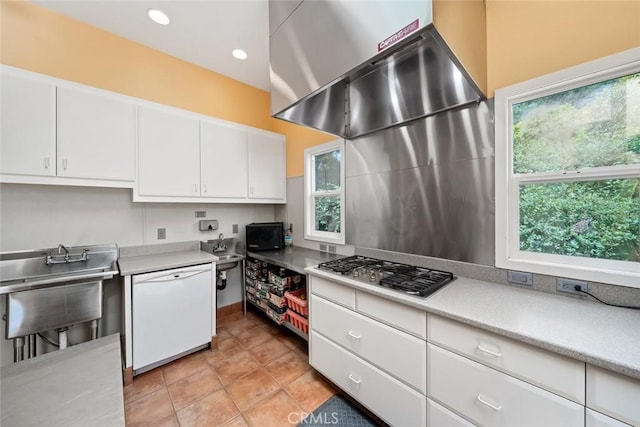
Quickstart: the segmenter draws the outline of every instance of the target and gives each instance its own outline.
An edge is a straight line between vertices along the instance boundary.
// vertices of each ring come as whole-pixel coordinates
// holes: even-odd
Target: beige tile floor
[[[218,320],[217,333],[219,342],[217,351],[205,349],[143,374],[134,378],[134,384],[124,387],[126,426],[258,426],[263,427],[296,425],[304,414],[311,412],[334,394],[335,390],[308,365],[307,343],[283,328],[276,325],[263,314],[250,311],[247,315],[237,314]]]

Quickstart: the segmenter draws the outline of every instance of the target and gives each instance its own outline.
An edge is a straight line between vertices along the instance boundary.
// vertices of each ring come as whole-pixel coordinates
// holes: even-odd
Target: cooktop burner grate
[[[411,295],[425,297],[431,294],[446,284],[455,279],[452,273],[386,261],[360,256],[353,256],[319,264],[318,268],[332,273],[350,277],[356,280],[379,285],[388,288],[404,292]]]

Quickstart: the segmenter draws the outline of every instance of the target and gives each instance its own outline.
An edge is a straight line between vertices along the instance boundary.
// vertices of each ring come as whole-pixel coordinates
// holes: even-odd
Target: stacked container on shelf
[[[288,308],[287,313],[287,319],[292,325],[308,335],[308,302],[305,288],[301,288],[299,289],[285,292],[285,296]]]
[[[284,323],[287,319],[287,302],[285,295],[287,291],[297,289],[304,285],[304,281],[302,275],[293,272],[284,268],[270,270],[268,274],[270,286],[269,288],[270,298],[268,315],[279,324]]]

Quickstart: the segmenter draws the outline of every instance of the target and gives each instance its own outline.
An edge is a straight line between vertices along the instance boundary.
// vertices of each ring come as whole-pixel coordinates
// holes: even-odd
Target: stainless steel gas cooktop
[[[410,295],[425,297],[431,294],[446,284],[456,279],[452,273],[404,264],[392,262],[361,256],[353,256],[319,264],[317,268],[331,273],[347,277],[363,282],[377,285],[403,292]]]

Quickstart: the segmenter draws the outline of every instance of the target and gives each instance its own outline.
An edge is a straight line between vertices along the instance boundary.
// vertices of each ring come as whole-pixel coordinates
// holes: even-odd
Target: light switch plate
[[[158,228],[157,231],[157,239],[160,240],[166,239],[166,228]]]
[[[206,211],[195,211],[195,217],[198,218],[205,218],[206,216]]]
[[[238,224],[233,224],[232,227],[232,233],[238,233]]]

